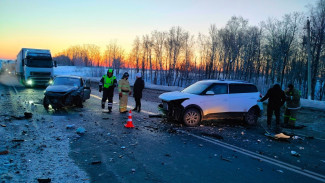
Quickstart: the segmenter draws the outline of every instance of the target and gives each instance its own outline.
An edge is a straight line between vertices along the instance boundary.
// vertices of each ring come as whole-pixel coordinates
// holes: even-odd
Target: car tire
[[[188,126],[196,126],[200,123],[201,119],[201,115],[199,111],[200,110],[198,110],[194,108],[189,108],[191,109],[188,109],[184,112],[183,119],[184,124]]]
[[[46,99],[46,95],[43,100],[43,105],[46,110],[49,109],[49,103],[47,97]]]
[[[257,123],[258,117],[257,110],[255,108],[251,108],[246,114],[245,116],[245,120],[248,125],[256,125]]]

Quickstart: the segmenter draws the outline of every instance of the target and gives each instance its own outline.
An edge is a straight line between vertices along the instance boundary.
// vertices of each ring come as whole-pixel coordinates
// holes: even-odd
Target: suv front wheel
[[[199,111],[200,110],[198,110],[194,108],[189,108],[191,109],[188,109],[184,112],[183,119],[184,124],[188,126],[196,126],[200,123],[201,119],[201,115]]]

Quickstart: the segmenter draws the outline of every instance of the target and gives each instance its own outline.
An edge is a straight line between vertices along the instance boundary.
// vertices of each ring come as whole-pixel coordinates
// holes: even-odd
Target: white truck
[[[19,78],[21,83],[28,87],[39,85],[47,86],[48,85],[53,81],[54,76],[53,67],[56,67],[56,62],[52,60],[52,56],[51,55],[50,50],[41,49],[23,48],[22,48],[18,54],[17,57],[16,64],[15,68],[17,77]]]

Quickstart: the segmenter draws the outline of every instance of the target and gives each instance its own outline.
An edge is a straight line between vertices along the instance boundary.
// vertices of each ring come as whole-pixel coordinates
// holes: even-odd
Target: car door
[[[90,88],[90,79],[86,79],[88,80],[84,81],[84,92],[83,99],[86,100],[90,98],[91,89]]]
[[[259,98],[259,94],[257,89],[256,86],[255,86],[251,84],[241,84],[235,83],[233,84],[229,84],[229,112],[246,112],[252,107],[255,105],[257,105],[257,101]]]
[[[216,114],[228,112],[228,85],[224,83],[217,83],[212,85],[208,88],[201,97],[202,101],[201,104],[203,111],[204,115],[212,114]]]

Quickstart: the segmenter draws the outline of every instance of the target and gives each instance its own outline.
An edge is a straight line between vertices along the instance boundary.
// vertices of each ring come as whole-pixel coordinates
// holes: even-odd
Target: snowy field
[[[57,75],[72,75],[81,76],[89,79],[92,81],[98,82],[103,74],[106,73],[107,69],[93,67],[95,68],[87,67],[65,66],[59,66],[55,68],[54,69],[54,74]],[[305,99],[301,99],[301,103],[303,107],[309,107],[317,109],[325,110],[325,101],[317,101]],[[179,91],[183,89],[183,88],[184,87],[155,85],[148,82],[145,83],[145,88],[152,89],[154,89],[166,91]],[[122,76],[124,72],[129,72],[130,76],[129,78],[130,84],[132,87],[135,81],[135,75],[134,71],[122,69],[120,69],[120,73],[119,75],[115,75],[118,81]],[[97,75],[97,77],[94,76]]]
[[[95,68],[87,67],[66,66],[59,66],[55,68],[54,69],[54,75],[72,75],[81,76],[85,78],[89,79],[92,81],[99,82],[101,78],[101,76],[105,74],[107,70],[108,69],[99,68],[93,67]],[[183,89],[183,88],[184,87],[155,85],[148,82],[145,83],[145,88],[152,89],[154,89],[166,91],[179,91]],[[136,78],[135,77],[135,72],[127,69],[120,69],[120,72],[117,76],[114,72],[115,77],[116,75],[117,80],[121,79],[124,72],[128,72],[130,75],[129,80],[131,87],[134,83]],[[95,73],[98,77],[94,77]]]

